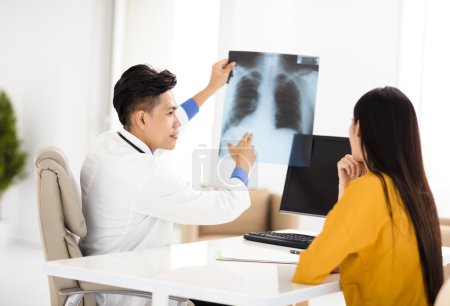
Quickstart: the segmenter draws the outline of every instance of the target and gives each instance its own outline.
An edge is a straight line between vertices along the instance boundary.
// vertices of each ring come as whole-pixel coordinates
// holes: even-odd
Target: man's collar
[[[153,155],[153,153],[149,147],[141,140],[138,137],[126,130],[122,127],[119,132],[128,140],[144,152],[144,153]]]

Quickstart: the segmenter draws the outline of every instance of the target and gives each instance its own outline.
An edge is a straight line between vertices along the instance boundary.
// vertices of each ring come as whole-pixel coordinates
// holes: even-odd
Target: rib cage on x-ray
[[[253,142],[257,151],[259,161],[288,164],[294,134],[312,134],[318,73],[318,58],[293,55],[252,52],[231,51],[229,58],[237,63],[227,87],[222,125],[222,134],[219,152],[221,156],[227,156],[226,143],[236,144],[245,132],[250,132],[254,134]]]
[[[226,130],[231,126],[235,126],[239,124],[243,118],[252,113],[256,110],[259,99],[259,94],[258,89],[260,85],[262,76],[259,72],[254,71],[247,75],[243,76],[237,86],[234,98],[234,104],[232,110],[231,117],[225,125],[224,130]]]

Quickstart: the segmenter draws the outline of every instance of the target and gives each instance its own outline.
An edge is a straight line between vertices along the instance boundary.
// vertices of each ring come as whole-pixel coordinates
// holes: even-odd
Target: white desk
[[[314,286],[301,285],[290,283],[295,270],[295,265],[216,261],[215,256],[216,250],[222,250],[223,256],[259,259],[298,260],[298,255],[291,255],[288,248],[247,241],[240,237],[178,245],[168,247],[55,261],[44,262],[44,272],[48,275],[80,280],[149,292],[153,292],[153,306],[168,306],[168,296],[171,295],[227,304],[263,306],[285,305],[340,291],[338,274],[331,275],[321,284]],[[444,248],[444,264],[450,263],[450,248]]]

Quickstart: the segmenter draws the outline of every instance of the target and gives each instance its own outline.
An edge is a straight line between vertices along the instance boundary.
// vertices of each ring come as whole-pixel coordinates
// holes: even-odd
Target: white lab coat
[[[230,184],[236,186],[230,188],[194,190],[190,183],[181,178],[162,156],[164,152],[157,150],[154,155],[146,144],[132,134],[123,129],[119,132],[146,153],[140,153],[118,135],[116,131],[109,131],[102,134],[97,138],[92,149],[87,155],[81,170],[81,181],[83,210],[87,225],[87,236],[80,240],[80,248],[85,256],[165,246],[169,243],[174,222],[182,224],[218,224],[232,221],[250,206],[248,190],[242,190],[243,183],[237,178],[230,179]],[[187,124],[188,118],[183,108],[179,106],[177,114],[183,124]],[[97,300],[105,305],[119,305],[118,299],[108,297],[108,302]],[[126,301],[122,299],[119,303],[129,304],[130,300]]]

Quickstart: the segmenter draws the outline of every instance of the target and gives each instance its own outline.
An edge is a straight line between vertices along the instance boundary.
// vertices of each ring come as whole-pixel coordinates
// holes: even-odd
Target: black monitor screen
[[[315,136],[312,137],[310,167],[299,167],[289,166],[287,173],[280,210],[282,212],[320,216],[325,217],[337,201],[338,195],[338,185],[337,162],[344,156],[351,153],[350,145],[348,138],[324,136]],[[297,154],[293,149],[291,154]],[[292,146],[294,148],[299,146]]]

